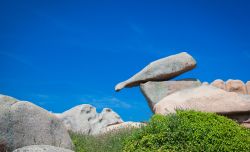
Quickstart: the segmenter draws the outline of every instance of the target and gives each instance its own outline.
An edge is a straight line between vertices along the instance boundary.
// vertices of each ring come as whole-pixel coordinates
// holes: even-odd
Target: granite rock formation
[[[231,79],[227,81],[226,84],[226,90],[230,92],[234,92],[242,94],[247,94],[247,92],[245,84],[240,80],[231,80]]]
[[[192,110],[202,111],[207,112],[213,112],[219,114],[224,115],[230,118],[235,119],[239,122],[242,123],[250,118],[250,96],[246,95],[242,95],[234,92],[228,92],[218,88],[211,86],[207,86],[203,85],[203,86],[198,87],[179,91],[167,96],[155,105],[154,110],[155,114],[166,114],[175,113],[177,109]]]
[[[146,67],[136,74],[127,80],[116,85],[115,90],[118,91],[124,88],[125,87],[130,87],[137,86],[143,83],[150,81],[159,81],[168,80],[188,71],[191,70],[196,67],[196,62],[192,56],[185,52],[184,52],[164,58],[155,61],[146,66]]]
[[[124,122],[123,121],[120,116],[111,109],[107,108],[104,108],[101,113],[96,113],[96,108],[91,105],[87,104],[82,104],[84,105],[79,105],[70,109],[66,111],[61,114],[56,114],[57,117],[62,120],[68,130],[75,132],[78,132],[86,134],[94,135],[99,134],[102,130],[104,128],[111,124],[120,123]]]
[[[220,79],[218,79],[214,80],[211,84],[213,86],[221,89],[226,90],[226,86],[224,81]]]
[[[55,116],[49,112],[29,102],[25,101],[20,101],[14,98],[4,95],[0,95],[0,135],[7,147],[7,150],[10,151],[26,146],[33,145],[41,145],[39,144],[50,145],[70,149],[73,147],[70,137],[66,129],[61,121]]]
[[[160,100],[169,95],[175,92],[180,90],[192,88],[197,87],[201,85],[201,83],[199,80],[191,79],[189,80],[172,81],[168,81],[156,82],[150,81],[146,83],[142,83],[140,86],[141,91],[145,97],[148,102],[149,106],[153,112],[153,109],[154,105],[158,103]]]

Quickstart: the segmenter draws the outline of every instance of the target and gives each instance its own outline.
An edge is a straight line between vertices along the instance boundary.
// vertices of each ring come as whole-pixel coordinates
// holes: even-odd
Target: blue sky
[[[22,1],[10,1],[0,1],[0,64],[1,68],[0,81],[0,93],[12,96],[22,100],[28,100],[50,111],[61,112],[79,104],[88,103],[96,106],[99,112],[103,107],[110,107],[120,114],[124,120],[143,121],[150,117],[151,113],[145,100],[138,88],[125,89],[118,93],[114,92],[114,87],[117,83],[130,77],[150,62],[166,56],[184,51],[188,52],[199,62],[196,69],[184,74],[177,78],[197,78],[201,80],[210,82],[218,78],[225,80],[230,79],[240,79],[245,82],[250,79],[250,5],[248,1],[237,0],[233,1],[229,0],[177,1],[145,1],[66,1],[62,0]]]

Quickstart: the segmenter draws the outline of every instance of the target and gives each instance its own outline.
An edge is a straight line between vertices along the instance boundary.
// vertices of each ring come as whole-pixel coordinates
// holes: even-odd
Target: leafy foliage
[[[160,151],[173,152],[198,152],[202,151],[211,152],[218,151],[229,152],[233,151],[242,152],[250,152],[250,130],[242,127],[235,122],[225,117],[210,113],[199,112],[191,111],[176,111],[178,113],[166,116],[158,115],[154,115],[151,119],[148,125],[144,127],[140,130],[135,132],[129,137],[124,141],[124,151],[129,152],[139,151],[148,152]]]
[[[135,129],[131,129],[133,128],[129,129],[123,129],[116,131],[110,132],[102,135],[94,136],[76,133],[70,133],[71,137],[72,140],[75,146],[75,152],[118,152],[122,151],[122,146],[124,139],[130,135]]]

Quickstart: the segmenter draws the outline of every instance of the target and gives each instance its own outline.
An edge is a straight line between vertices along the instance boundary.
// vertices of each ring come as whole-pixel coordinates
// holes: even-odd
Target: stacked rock
[[[229,80],[225,83],[221,80],[216,80],[210,85],[207,83],[202,83],[196,79],[170,80],[173,78],[186,72],[191,70],[196,67],[196,62],[194,58],[186,52],[181,53],[160,59],[151,63],[139,72],[127,80],[116,85],[115,90],[118,91],[126,87],[130,87],[139,86],[148,103],[150,108],[154,113],[161,114],[166,114],[175,113],[177,109],[187,109],[208,112],[214,112],[231,118],[247,126],[250,121],[250,96],[248,95],[250,91],[250,82],[247,82],[245,86],[242,81],[236,80]]]

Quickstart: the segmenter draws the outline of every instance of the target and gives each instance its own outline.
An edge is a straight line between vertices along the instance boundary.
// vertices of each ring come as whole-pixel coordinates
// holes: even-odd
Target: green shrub
[[[102,135],[95,136],[87,135],[76,133],[70,133],[72,141],[73,141],[75,148],[75,152],[118,152],[122,151],[123,142],[125,138],[129,136],[135,129],[123,129],[116,131],[107,133]]]
[[[214,151],[225,152],[229,151],[244,152],[250,152],[250,130],[242,127],[235,122],[225,117],[210,113],[199,112],[191,111],[176,111],[178,113],[166,116],[158,115],[154,115],[151,119],[148,125],[144,127],[140,130],[134,133],[124,141],[124,151],[129,152],[139,151],[148,152],[158,151],[160,152],[164,151],[169,152],[198,152],[203,151],[210,152]]]

